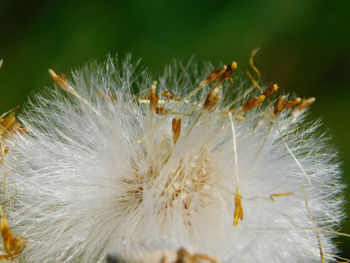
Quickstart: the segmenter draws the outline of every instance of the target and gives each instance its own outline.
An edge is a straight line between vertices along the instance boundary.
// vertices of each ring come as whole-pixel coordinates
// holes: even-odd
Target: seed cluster
[[[204,148],[198,154],[186,159],[182,158],[174,169],[170,173],[159,195],[159,199],[162,201],[161,212],[168,210],[167,214],[172,215],[172,208],[182,206],[184,221],[190,225],[189,214],[193,196],[201,202],[201,206],[205,207],[210,201],[210,197],[208,193],[212,189],[207,189],[212,185],[207,183],[211,179],[216,178],[219,183],[219,177],[209,155]],[[142,171],[136,163],[131,163],[133,173],[122,179],[122,187],[125,191],[118,200],[126,208],[140,209],[143,199],[144,192],[155,184],[160,175],[160,171],[170,158],[170,154],[166,154],[157,158],[157,163],[150,163],[148,170]]]

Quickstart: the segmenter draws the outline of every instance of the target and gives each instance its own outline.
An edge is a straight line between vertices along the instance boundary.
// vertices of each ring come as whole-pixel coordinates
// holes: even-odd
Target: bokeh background
[[[93,60],[103,60],[107,53],[123,55],[130,51],[135,58],[142,58],[142,64],[155,72],[160,72],[173,58],[188,59],[193,55],[199,60],[210,60],[216,65],[223,62],[237,61],[241,69],[247,68],[249,55],[254,48],[262,47],[254,61],[261,71],[265,83],[277,82],[282,89],[307,97],[314,96],[318,99],[312,107],[313,117],[322,119],[333,138],[333,142],[340,151],[340,158],[343,162],[344,180],[349,186],[350,180],[350,120],[349,116],[350,92],[350,1],[294,0],[275,1],[271,0],[230,1],[226,0],[152,0],[116,1],[100,0],[96,1],[58,0],[36,1],[0,0],[0,57],[4,57],[4,65],[0,72],[0,113],[25,102],[28,95],[52,83],[47,72],[50,67],[62,73]],[[350,238],[339,238],[338,241],[345,257],[350,258]],[[347,204],[346,211],[350,216],[350,192],[346,191]],[[349,219],[343,225],[342,231],[350,233]]]

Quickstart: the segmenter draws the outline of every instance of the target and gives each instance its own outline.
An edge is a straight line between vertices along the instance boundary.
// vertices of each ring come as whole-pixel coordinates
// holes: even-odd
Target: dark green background
[[[49,67],[61,72],[66,72],[91,60],[103,60],[107,53],[122,55],[131,51],[135,58],[141,57],[143,65],[147,65],[152,71],[159,71],[174,58],[187,59],[194,54],[198,60],[211,60],[215,65],[222,61],[228,63],[235,59],[241,68],[246,68],[251,50],[257,47],[262,47],[256,59],[256,64],[262,72],[265,83],[277,82],[282,89],[295,92],[301,96],[315,96],[318,100],[312,107],[312,113],[315,118],[321,117],[334,138],[334,144],[340,149],[346,184],[350,183],[350,146],[349,95],[350,57],[349,53],[350,41],[350,1],[291,0],[239,1],[210,0],[193,1],[189,0],[115,1],[102,0],[98,1],[55,0],[49,1],[33,1],[0,0],[0,57],[4,58],[5,63],[0,72],[0,113],[18,105],[22,105],[30,93],[52,83],[47,73]],[[339,241],[346,257],[350,258],[350,239],[342,238]],[[344,225],[343,231],[350,233],[349,219]],[[349,203],[345,211],[350,214]],[[347,199],[350,200],[350,194],[346,191]]]

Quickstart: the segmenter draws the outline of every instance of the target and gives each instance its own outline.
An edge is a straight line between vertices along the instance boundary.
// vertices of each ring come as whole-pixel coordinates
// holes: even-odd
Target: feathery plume
[[[95,63],[66,77],[50,70],[50,75],[59,87],[47,91],[28,106],[20,120],[29,131],[7,139],[8,152],[4,159],[9,178],[17,185],[18,193],[7,218],[16,231],[30,240],[23,256],[25,262],[104,262],[108,254],[109,262],[169,263],[220,262],[314,262],[335,260],[337,249],[332,241],[335,229],[343,218],[340,173],[335,152],[326,144],[327,139],[317,132],[318,122],[308,123],[305,119],[307,108],[314,102],[314,98],[302,99],[278,94],[277,84],[266,87],[260,83],[260,73],[253,63],[254,51],[249,62],[257,79],[247,69],[247,73],[254,86],[237,78],[235,72],[238,63],[234,62],[215,70],[209,65],[203,68],[193,63],[186,64],[174,63],[156,81],[128,57],[121,63],[109,57],[103,64]]]

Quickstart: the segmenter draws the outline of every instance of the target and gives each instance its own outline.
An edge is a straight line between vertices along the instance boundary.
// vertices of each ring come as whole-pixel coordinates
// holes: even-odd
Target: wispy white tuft
[[[128,262],[175,262],[179,248],[183,247],[191,254],[200,253],[217,259],[221,262],[321,262],[320,243],[325,261],[332,260],[337,250],[332,240],[334,235],[322,230],[334,230],[342,219],[340,172],[335,153],[327,146],[327,138],[318,132],[319,123],[305,121],[305,112],[297,112],[295,108],[283,111],[275,117],[272,112],[275,101],[283,92],[279,91],[262,101],[261,105],[243,112],[242,107],[249,99],[262,94],[247,81],[241,81],[234,72],[235,83],[203,82],[212,69],[210,65],[202,68],[191,62],[185,65],[178,63],[168,67],[161,77],[151,77],[128,58],[122,64],[109,57],[104,64],[94,63],[84,69],[73,72],[66,83],[76,91],[80,98],[58,87],[48,89],[29,104],[20,121],[29,129],[28,133],[11,137],[7,143],[9,150],[4,163],[10,180],[15,183],[18,193],[8,215],[13,231],[27,238],[29,242],[23,256],[25,262],[103,262],[108,253]],[[179,139],[175,141],[172,120],[177,117],[182,121]],[[312,217],[310,218],[301,185],[304,185]],[[161,91],[170,91],[176,96],[171,99],[161,96]],[[150,88],[154,79],[158,82],[153,96]],[[200,84],[200,89],[192,96],[186,96]],[[158,115],[155,108],[164,108],[163,115]],[[152,109],[152,96],[159,97]],[[235,212],[238,225],[234,226]],[[213,85],[217,85],[217,90],[213,93]],[[313,219],[319,229],[315,230]]]

